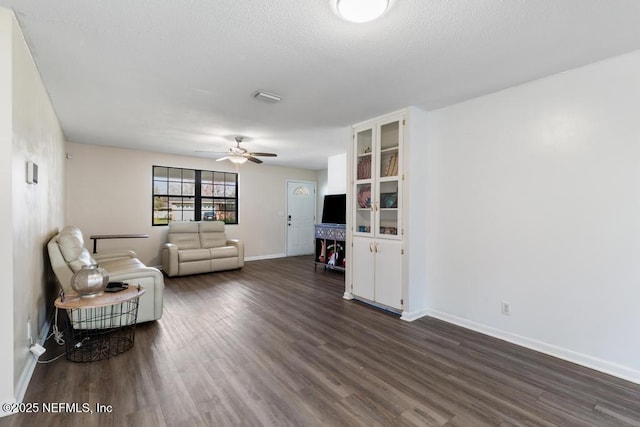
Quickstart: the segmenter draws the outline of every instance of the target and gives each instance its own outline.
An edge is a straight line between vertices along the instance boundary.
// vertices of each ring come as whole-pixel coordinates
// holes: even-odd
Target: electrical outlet
[[[501,304],[501,311],[503,315],[511,315],[511,308],[509,303],[503,301]]]

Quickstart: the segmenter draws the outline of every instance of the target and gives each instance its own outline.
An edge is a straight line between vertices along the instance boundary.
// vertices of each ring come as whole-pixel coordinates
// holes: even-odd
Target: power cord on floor
[[[63,337],[63,333],[59,330],[58,325],[58,309],[56,306],[54,314],[54,322],[52,327],[52,331],[45,339],[45,343],[53,336],[56,343],[61,346],[65,344],[64,338]],[[50,363],[57,360],[66,354],[66,351],[51,359],[45,360],[39,360],[35,354],[33,355],[36,359],[36,362],[40,364],[45,364]]]
[[[51,334],[45,339],[45,341],[52,337],[53,336],[55,341],[59,345],[64,345],[65,342],[63,337],[63,333],[59,330],[58,325],[58,309],[56,306],[55,311],[55,320],[53,325]]]
[[[63,356],[67,355],[66,354],[66,351],[51,359],[45,360],[37,360],[37,363],[40,364],[45,364],[50,363],[57,360]]]

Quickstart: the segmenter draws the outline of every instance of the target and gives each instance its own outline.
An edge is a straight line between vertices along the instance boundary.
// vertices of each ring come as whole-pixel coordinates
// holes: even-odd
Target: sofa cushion
[[[210,248],[210,258],[212,259],[227,258],[238,257],[238,248],[235,246],[224,246],[222,247]]]
[[[210,232],[204,233],[203,231],[200,235],[200,243],[202,248],[216,248],[223,247],[227,245],[227,241],[226,236],[224,232],[221,233],[217,232]]]
[[[99,265],[106,270],[108,273],[113,274],[126,271],[139,269],[147,267],[141,261],[136,258],[116,258],[118,259],[113,259],[102,262]]]
[[[200,244],[200,240],[198,232],[198,222],[182,221],[170,222],[169,227],[168,242],[176,245],[180,249],[196,249],[201,248]]]
[[[75,260],[80,256],[82,251],[84,248],[84,242],[82,233],[77,227],[67,226],[58,234],[57,239],[58,244],[65,261],[70,262]]]
[[[208,249],[187,249],[183,250],[179,250],[178,254],[179,262],[186,262],[195,261],[206,260],[210,259],[210,253]]]
[[[196,233],[170,233],[168,236],[168,242],[176,245],[179,250],[196,249],[201,249],[199,235]]]
[[[215,221],[211,222],[204,222],[200,223],[200,243],[202,248],[215,248],[222,247],[227,245],[227,240],[225,232],[225,224],[221,221]]]

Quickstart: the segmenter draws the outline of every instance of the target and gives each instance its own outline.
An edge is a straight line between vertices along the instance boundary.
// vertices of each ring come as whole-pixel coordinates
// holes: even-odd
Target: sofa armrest
[[[134,268],[118,270],[110,273],[110,281],[120,281],[129,283],[129,286],[135,286],[139,284],[145,288],[146,292],[141,298],[139,303],[137,323],[160,319],[162,317],[163,309],[164,278],[161,272],[157,269],[153,267],[137,267]]]
[[[244,266],[244,245],[242,241],[237,239],[228,239],[227,241],[227,245],[232,246],[236,246],[238,249],[238,267],[240,268]]]
[[[123,258],[136,258],[137,256],[135,252],[130,250],[117,250],[115,251],[111,251],[92,254],[92,257],[98,262],[116,259]]]
[[[175,244],[169,243],[163,244],[162,253],[162,259],[163,269],[166,274],[170,277],[176,276],[179,272],[178,252],[178,248]]]
[[[163,280],[162,275],[159,270],[153,267],[137,267],[135,268],[119,270],[110,274],[110,281],[112,278],[116,281],[132,281],[136,279],[147,277],[153,277],[155,282],[159,283],[163,288]]]

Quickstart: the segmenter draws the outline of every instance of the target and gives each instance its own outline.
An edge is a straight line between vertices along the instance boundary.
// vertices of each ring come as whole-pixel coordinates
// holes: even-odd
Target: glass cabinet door
[[[376,202],[374,209],[377,213],[375,226],[377,236],[391,237],[399,235],[399,206],[401,206],[401,173],[402,169],[400,143],[402,139],[402,132],[401,117],[386,123],[382,123],[378,126],[379,142],[377,156],[378,161],[376,166],[378,182],[376,188],[376,193],[374,197]]]
[[[373,181],[375,164],[374,153],[374,129],[371,127],[355,132],[355,188],[354,197],[355,205],[354,210],[355,214],[354,229],[354,233],[368,235],[373,233],[374,229],[374,179]]]

